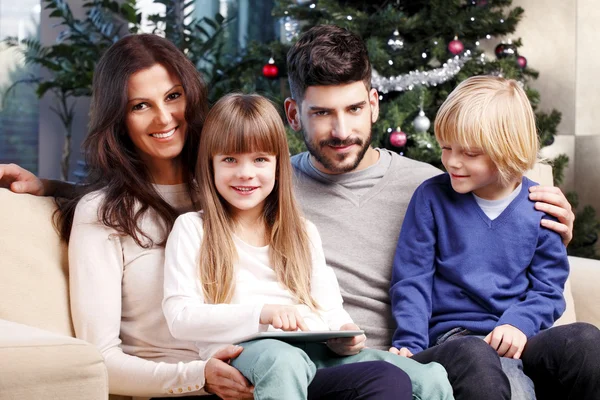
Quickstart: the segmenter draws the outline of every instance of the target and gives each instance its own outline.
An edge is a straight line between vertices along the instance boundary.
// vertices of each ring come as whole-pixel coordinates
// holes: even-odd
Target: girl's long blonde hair
[[[502,181],[506,183],[520,176],[533,167],[538,158],[539,145],[534,112],[525,92],[516,81],[494,76],[473,76],[460,83],[450,94],[438,111],[434,128],[436,139],[440,142],[450,143],[455,142],[466,148],[479,147],[489,156],[498,169]]]
[[[279,282],[289,289],[298,301],[314,309],[318,307],[311,295],[311,279],[312,267],[310,243],[305,226],[293,193],[292,170],[284,125],[280,116],[273,105],[264,97],[253,94],[230,94],[219,100],[209,112],[202,131],[196,173],[203,213],[204,234],[199,257],[199,271],[205,299],[214,304],[231,302],[235,288],[234,265],[238,257],[232,236],[235,224],[230,208],[217,191],[214,179],[213,157],[218,154],[236,154],[252,152],[262,152],[276,155],[276,181],[274,189],[266,199],[263,215],[269,241],[270,261]]]

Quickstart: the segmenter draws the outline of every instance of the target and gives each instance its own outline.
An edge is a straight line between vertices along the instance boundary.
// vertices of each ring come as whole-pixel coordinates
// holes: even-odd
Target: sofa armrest
[[[575,311],[578,322],[588,322],[600,328],[600,260],[596,260],[569,256],[569,259],[571,271],[570,275],[572,290],[575,306]]]
[[[0,319],[0,369],[2,376],[0,380],[0,398],[10,400],[58,399],[69,400],[73,399],[106,400],[108,396],[108,376],[102,357],[96,347],[81,340],[10,321]]]

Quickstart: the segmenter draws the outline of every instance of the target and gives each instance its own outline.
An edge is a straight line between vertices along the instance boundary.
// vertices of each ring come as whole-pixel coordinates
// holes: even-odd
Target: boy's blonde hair
[[[299,302],[315,309],[319,308],[311,294],[312,261],[310,243],[303,219],[293,193],[292,171],[286,134],[282,119],[271,102],[262,96],[250,94],[230,94],[220,99],[209,112],[202,131],[196,171],[196,178],[200,195],[200,203],[203,214],[204,235],[199,256],[199,272],[206,301],[214,304],[230,302],[233,296],[235,284],[234,264],[238,255],[232,238],[235,224],[229,205],[217,191],[214,179],[213,157],[218,154],[236,154],[252,152],[263,152],[276,155],[276,178],[274,190],[266,197],[263,216],[269,238],[269,253],[271,265],[280,283],[289,289]]]
[[[506,183],[522,175],[533,166],[538,159],[539,144],[533,109],[524,91],[516,81],[493,76],[474,76],[460,83],[450,94],[438,111],[434,127],[436,139],[441,143],[456,143],[465,148],[479,148],[488,155],[497,167],[502,181]]]

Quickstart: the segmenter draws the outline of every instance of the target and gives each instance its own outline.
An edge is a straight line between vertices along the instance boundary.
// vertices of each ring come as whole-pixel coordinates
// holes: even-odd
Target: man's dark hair
[[[347,84],[359,81],[363,81],[367,89],[371,89],[371,67],[366,46],[364,42],[360,37],[346,29],[332,25],[320,25],[312,28],[302,35],[287,54],[287,65],[290,88],[293,99],[300,103],[308,86],[325,86]]]

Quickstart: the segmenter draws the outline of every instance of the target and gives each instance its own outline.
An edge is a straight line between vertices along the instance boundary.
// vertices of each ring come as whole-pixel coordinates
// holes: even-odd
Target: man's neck
[[[374,165],[378,162],[380,156],[379,151],[375,149],[371,146],[369,146],[369,147],[363,158],[359,164],[354,170],[354,171],[358,171],[363,170]]]

